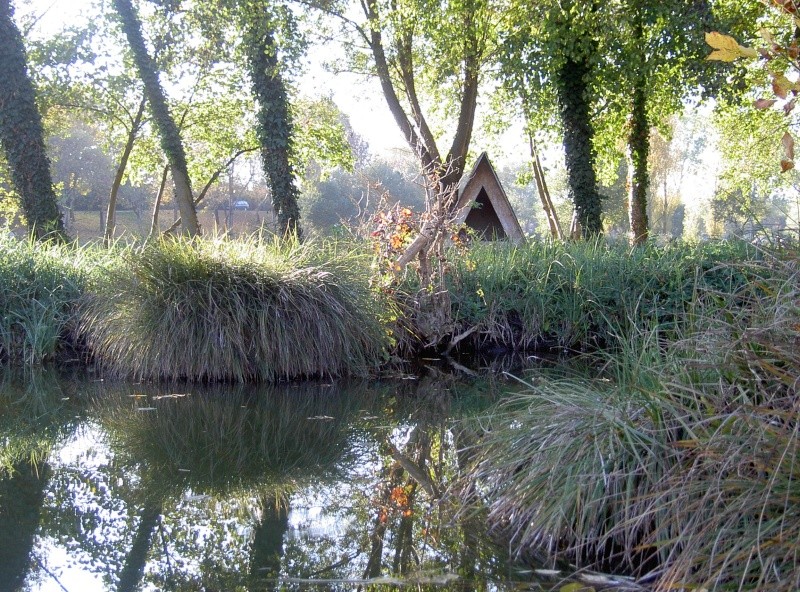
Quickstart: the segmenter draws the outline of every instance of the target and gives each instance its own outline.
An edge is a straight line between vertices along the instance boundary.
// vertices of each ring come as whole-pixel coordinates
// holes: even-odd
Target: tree
[[[159,132],[162,148],[169,163],[175,189],[175,195],[181,215],[181,224],[185,232],[191,236],[196,235],[199,230],[186,157],[179,130],[169,110],[159,79],[157,67],[147,50],[142,33],[141,23],[133,8],[131,0],[114,0],[114,6],[119,16],[139,73],[155,124]]]
[[[271,13],[270,7],[251,1],[243,1],[240,5],[244,31],[243,44],[249,68],[253,93],[258,103],[256,133],[259,141],[264,168],[272,192],[273,208],[279,231],[285,235],[301,235],[300,214],[298,203],[299,192],[295,183],[295,173],[291,157],[293,142],[293,128],[287,90],[282,77],[282,69],[278,54],[279,49],[275,39],[276,15]]]
[[[4,81],[0,86],[0,140],[8,162],[13,183],[21,198],[22,207],[30,227],[37,238],[42,239],[53,236],[64,237],[65,233],[62,218],[57,206],[51,178],[49,161],[45,149],[42,121],[35,100],[35,91],[27,73],[25,49],[21,35],[13,19],[13,10],[10,0],[0,0],[0,77]]]
[[[322,3],[324,9],[338,17],[355,35],[348,46],[354,70],[377,77],[389,110],[427,177],[430,195],[428,216],[419,233],[396,263],[400,269],[419,255],[424,283],[429,281],[427,253],[444,235],[447,219],[454,213],[456,188],[465,168],[474,126],[481,76],[494,49],[496,20],[501,10],[490,0],[441,0],[433,3],[420,0],[387,1],[365,0],[361,5],[364,19],[359,22],[350,17],[346,7]],[[437,113],[452,116],[450,147],[446,153],[440,149],[432,115]]]

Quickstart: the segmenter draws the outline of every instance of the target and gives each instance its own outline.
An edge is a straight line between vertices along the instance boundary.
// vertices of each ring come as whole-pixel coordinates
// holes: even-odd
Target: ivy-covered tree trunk
[[[630,134],[628,143],[629,203],[629,214],[631,238],[631,244],[638,245],[645,243],[648,238],[647,193],[649,186],[648,160],[649,152],[649,124],[647,114],[646,96],[643,84],[637,82],[634,89],[630,126]],[[666,208],[663,215],[666,217]]]
[[[293,167],[290,161],[292,142],[292,123],[286,87],[281,75],[271,18],[263,6],[248,6],[243,7],[245,23],[245,35],[244,44],[248,62],[253,92],[258,103],[257,122],[257,135],[260,145],[263,164],[272,194],[273,210],[278,229],[286,236],[301,236],[300,213],[298,203],[299,192],[295,184]]]
[[[6,155],[13,183],[20,196],[22,208],[30,228],[38,239],[53,237],[63,238],[65,234],[64,224],[57,205],[52,183],[49,160],[46,153],[42,120],[35,101],[35,91],[27,73],[26,55],[22,37],[13,19],[13,10],[10,0],[0,0],[0,81],[0,142]]]
[[[197,235],[199,229],[185,153],[179,130],[169,111],[165,96],[159,80],[157,66],[147,50],[142,33],[141,23],[133,8],[131,0],[114,0],[114,6],[121,19],[123,29],[133,54],[136,66],[143,83],[146,95],[159,135],[162,148],[169,162],[175,189],[175,198],[179,208],[183,230],[190,236]]]
[[[628,144],[628,170],[630,239],[632,245],[643,245],[648,239],[647,193],[649,188],[648,160],[650,147],[650,128],[647,110],[647,78],[645,58],[642,52],[634,62],[635,68],[632,97]],[[637,49],[641,50],[645,42],[641,11],[637,11],[634,16],[633,35]]]
[[[602,233],[601,215],[602,211],[601,196],[597,188],[593,139],[594,132],[590,118],[590,108],[586,93],[586,84],[591,68],[588,56],[583,56],[578,58],[568,57],[557,71],[557,83],[559,110],[563,127],[569,195],[574,204],[581,233],[585,237]]]

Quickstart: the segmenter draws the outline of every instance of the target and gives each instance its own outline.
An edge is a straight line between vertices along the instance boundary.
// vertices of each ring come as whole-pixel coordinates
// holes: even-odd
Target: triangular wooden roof
[[[459,184],[458,193],[456,224],[464,223],[478,232],[485,239],[507,239],[515,243],[524,241],[524,234],[507,196],[487,155],[484,151],[478,158],[471,172],[463,176]]]

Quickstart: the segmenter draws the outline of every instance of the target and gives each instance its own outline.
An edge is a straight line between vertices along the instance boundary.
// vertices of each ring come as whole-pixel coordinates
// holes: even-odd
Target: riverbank
[[[467,481],[480,489],[490,507],[489,521],[517,553],[564,561],[578,568],[631,574],[652,590],[777,590],[789,592],[800,589],[800,347],[800,270],[797,255],[785,251],[780,259],[769,257],[731,267],[744,279],[729,289],[707,287],[696,291],[677,323],[664,332],[660,324],[650,323],[618,340],[612,351],[594,352],[600,380],[531,381],[481,421],[476,438],[480,439]]]
[[[451,336],[466,335],[459,348],[519,350],[552,347],[585,355],[598,374],[591,379],[546,379],[538,374],[479,418],[457,443],[462,491],[479,492],[491,526],[518,556],[544,556],[555,564],[631,575],[647,589],[797,590],[800,586],[800,452],[798,412],[800,373],[800,270],[796,250],[767,251],[737,242],[637,248],[582,244],[478,245],[465,253],[453,253],[447,270]],[[369,245],[309,242],[301,245],[240,241],[164,241],[144,248],[118,245],[111,250],[21,242],[5,237],[0,243],[1,356],[23,366],[70,358],[98,364],[103,375],[144,379],[180,378],[198,381],[272,382],[295,377],[369,375],[421,351],[415,276],[389,287],[373,278]]]
[[[384,364],[418,356],[429,342],[430,320],[420,306],[427,289],[416,284],[413,270],[391,288],[376,279],[370,245],[335,241],[288,244],[254,238],[243,240],[209,239],[196,240],[166,239],[143,246],[118,244],[108,250],[96,245],[42,245],[5,236],[0,237],[0,307],[0,360],[24,365],[68,358],[98,362],[105,371],[117,377],[156,380],[161,379],[267,381],[324,376],[366,375],[377,372]],[[476,245],[467,252],[453,251],[445,272],[449,309],[437,328],[446,334],[439,347],[449,347],[459,337],[458,348],[495,351],[590,350],[612,346],[641,327],[657,323],[663,332],[678,326],[696,295],[714,289],[730,294],[748,280],[736,266],[763,255],[745,243],[713,243],[630,249],[601,243],[531,243],[518,247],[502,244]]]

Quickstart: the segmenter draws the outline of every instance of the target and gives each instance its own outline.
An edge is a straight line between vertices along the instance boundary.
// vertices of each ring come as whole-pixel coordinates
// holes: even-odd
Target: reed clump
[[[519,553],[539,551],[581,567],[632,573],[651,589],[796,590],[800,588],[800,385],[800,269],[796,253],[783,252],[776,258],[725,267],[748,280],[728,290],[710,286],[700,287],[683,318],[679,334],[666,341],[656,325],[627,337],[613,356],[603,355],[603,380],[531,381],[523,392],[504,402],[482,425],[482,442],[474,448],[472,476],[490,507],[490,520]]]
[[[80,332],[94,355],[111,375],[141,379],[185,379],[189,380],[272,381],[305,377],[359,375],[374,369],[384,359],[390,336],[380,322],[382,302],[369,290],[365,254],[342,245],[263,240],[256,236],[248,240],[166,238],[123,253],[119,262],[99,272],[82,307]]]
[[[36,365],[53,358],[71,342],[71,329],[74,324],[77,305],[83,291],[85,275],[85,259],[77,253],[77,246],[58,243],[42,243],[32,240],[21,240],[0,229],[0,362],[28,365]]]

